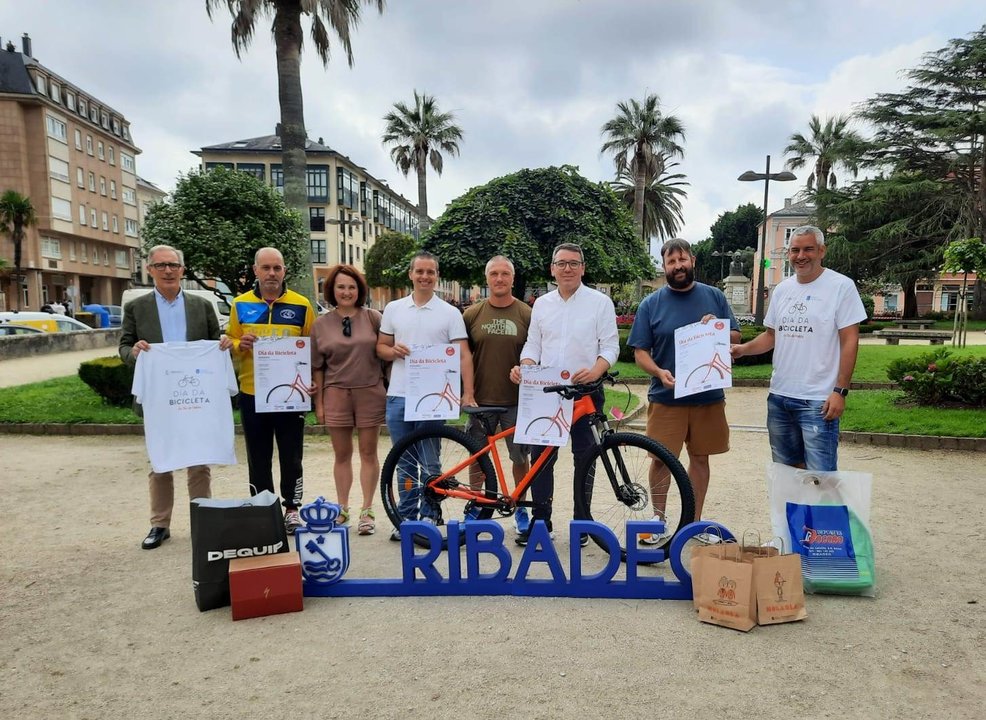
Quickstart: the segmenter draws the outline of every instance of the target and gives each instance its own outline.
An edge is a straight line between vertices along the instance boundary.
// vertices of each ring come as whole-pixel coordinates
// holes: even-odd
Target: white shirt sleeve
[[[596,323],[596,336],[598,340],[598,356],[606,360],[612,368],[619,356],[619,336],[616,321],[615,309],[612,302],[608,297],[604,296],[597,306]]]
[[[543,304],[535,301],[532,312],[527,338],[521,352],[520,358],[533,360],[536,364],[540,362],[542,353],[541,342],[542,338],[541,327],[543,320]]]

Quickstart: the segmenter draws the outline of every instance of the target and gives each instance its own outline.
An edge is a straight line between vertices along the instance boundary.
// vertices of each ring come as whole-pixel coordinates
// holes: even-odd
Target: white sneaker
[[[297,529],[301,528],[303,525],[297,510],[288,510],[284,516],[284,524],[288,535],[294,535]]]
[[[694,536],[695,540],[705,545],[713,545],[722,542],[722,538],[718,534],[705,532]]]
[[[663,543],[670,539],[672,535],[665,525],[665,530],[660,533],[640,533],[638,542],[641,544],[650,545],[658,545]],[[664,520],[659,515],[655,515],[653,519],[655,521],[659,521]]]

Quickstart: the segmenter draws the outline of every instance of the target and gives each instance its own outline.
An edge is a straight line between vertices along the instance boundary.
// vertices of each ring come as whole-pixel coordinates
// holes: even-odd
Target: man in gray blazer
[[[148,271],[154,281],[154,290],[130,302],[123,317],[119,353],[124,362],[133,366],[138,355],[149,350],[152,343],[204,340],[220,340],[220,347],[226,349],[231,344],[225,338],[221,339],[218,319],[214,309],[205,299],[182,292],[180,282],[184,272],[183,262],[179,252],[171,246],[159,245],[151,249],[147,261]],[[141,545],[142,549],[155,549],[170,536],[170,524],[174,502],[173,472],[159,473],[151,471],[149,475],[151,518],[151,529]],[[211,496],[211,470],[206,464],[187,468],[188,491],[190,499]]]

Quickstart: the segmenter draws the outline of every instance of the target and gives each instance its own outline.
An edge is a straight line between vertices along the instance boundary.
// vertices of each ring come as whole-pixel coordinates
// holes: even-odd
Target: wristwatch
[[[832,391],[839,394],[844,397],[848,396],[850,389],[847,387],[843,387],[835,386]]]

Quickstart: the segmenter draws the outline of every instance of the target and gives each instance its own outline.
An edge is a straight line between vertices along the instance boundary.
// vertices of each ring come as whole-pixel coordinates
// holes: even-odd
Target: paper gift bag
[[[717,552],[710,552],[701,562],[701,574],[694,586],[699,608],[699,617],[701,621],[747,632],[755,626],[757,613],[755,589],[753,582],[753,563],[741,556],[734,559],[728,557],[733,551],[722,545]]]
[[[757,622],[761,625],[774,624],[804,620],[807,616],[800,555],[791,553],[769,556],[755,557],[753,561],[753,572],[757,603]]]
[[[699,610],[699,603],[698,586],[705,569],[704,562],[707,558],[714,555],[718,557],[735,560],[740,560],[742,555],[742,549],[740,545],[734,542],[728,542],[723,544],[705,545],[699,545],[691,549],[690,562],[690,571],[692,580],[693,596],[693,603],[695,610]]]

